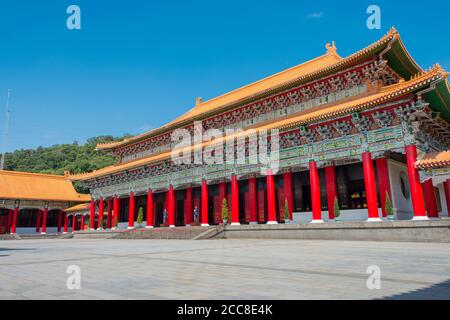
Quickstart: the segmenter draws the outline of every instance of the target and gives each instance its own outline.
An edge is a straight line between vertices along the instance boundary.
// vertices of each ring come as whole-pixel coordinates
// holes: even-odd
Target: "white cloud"
[[[307,15],[307,18],[311,18],[318,19],[323,17],[324,16],[324,12],[322,11],[318,12],[314,12]]]

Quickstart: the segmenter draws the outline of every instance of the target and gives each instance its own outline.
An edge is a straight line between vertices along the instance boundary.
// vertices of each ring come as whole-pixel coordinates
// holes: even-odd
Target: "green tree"
[[[340,210],[338,201],[337,197],[335,197],[334,202],[334,214],[335,218],[339,218],[340,216]]]
[[[284,218],[285,220],[289,220],[290,219],[290,215],[288,201],[286,197],[285,200],[284,214]]]
[[[141,227],[143,222],[143,208],[141,207],[139,207],[137,218],[137,222],[139,227]]]
[[[228,205],[227,200],[225,197],[222,202],[222,206],[221,210],[222,220],[228,220],[229,216],[228,211]]]
[[[393,217],[394,213],[392,202],[390,198],[389,194],[386,190],[385,208],[385,209],[387,216],[392,217]]]
[[[96,144],[101,143],[119,141],[130,136],[126,135],[122,137],[102,136],[87,139],[86,143],[81,145],[77,142],[70,144],[60,144],[47,147],[40,146],[34,149],[22,149],[11,152],[5,154],[5,170],[63,175],[65,171],[69,171],[74,174],[79,173],[88,172],[106,167],[115,163],[116,159],[111,153],[101,150],[96,150]],[[78,192],[87,193],[89,190],[84,187],[82,183],[75,182],[74,187]]]

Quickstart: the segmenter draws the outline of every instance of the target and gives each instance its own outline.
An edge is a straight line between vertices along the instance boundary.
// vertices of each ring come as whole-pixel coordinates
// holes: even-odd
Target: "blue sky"
[[[450,10],[449,1],[360,1],[260,1],[152,1],[48,0],[44,1],[2,0],[0,4],[0,135],[3,131],[6,94],[8,88],[12,89],[11,107],[12,111],[8,150],[46,146],[61,143],[83,142],[89,137],[103,135],[137,134],[168,122],[193,106],[198,95],[205,100],[325,53],[325,43],[335,40],[340,56],[346,56],[377,40],[393,25],[397,27],[409,51],[420,65],[426,68],[437,62],[450,71],[450,27],[447,21]],[[82,29],[70,31],[66,28],[66,8],[71,4],[80,5]],[[381,7],[381,30],[366,29],[366,9],[372,3]]]

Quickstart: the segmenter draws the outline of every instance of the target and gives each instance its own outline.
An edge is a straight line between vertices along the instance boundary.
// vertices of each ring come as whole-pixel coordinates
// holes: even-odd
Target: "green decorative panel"
[[[396,139],[403,137],[402,128],[399,126],[395,127],[393,127],[380,129],[372,131],[369,131],[367,135],[367,139],[369,143],[375,143],[377,142],[389,140]]]

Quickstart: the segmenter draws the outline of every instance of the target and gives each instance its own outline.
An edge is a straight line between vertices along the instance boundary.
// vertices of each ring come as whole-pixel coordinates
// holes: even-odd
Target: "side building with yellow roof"
[[[0,170],[0,233],[17,233],[21,234],[32,233],[47,233],[66,232],[71,225],[71,221],[65,210],[77,204],[91,202],[91,196],[77,193],[67,175],[63,176],[46,174]]]
[[[90,216],[108,214],[109,227],[134,228],[138,211],[143,210],[147,227],[162,226],[171,227],[198,224],[205,226],[222,223],[221,208],[227,199],[231,224],[282,223],[288,219],[295,222],[322,222],[336,219],[335,210],[338,206],[341,220],[381,221],[386,218],[423,220],[449,215],[443,189],[445,181],[431,185],[423,180],[415,163],[427,154],[448,150],[450,141],[450,95],[446,72],[437,64],[425,71],[416,63],[405,47],[397,30],[393,27],[387,34],[374,43],[347,57],[339,56],[335,43],[327,44],[324,55],[207,101],[197,98],[194,107],[166,125],[122,141],[98,145],[97,149],[108,150],[117,157],[117,164],[92,172],[70,175],[69,179],[83,182],[91,191],[95,205],[90,206]],[[264,152],[270,157],[277,149],[277,164],[251,161],[251,153],[256,150],[260,159],[260,142],[267,132],[271,148]],[[228,152],[242,152],[246,158],[242,163],[224,161]],[[195,161],[198,154],[212,156],[216,162]],[[188,133],[189,143],[180,145],[180,132]],[[174,162],[174,155],[182,157]]]

